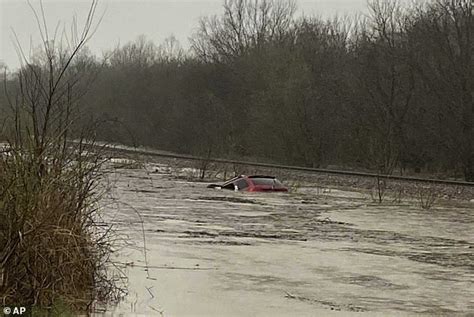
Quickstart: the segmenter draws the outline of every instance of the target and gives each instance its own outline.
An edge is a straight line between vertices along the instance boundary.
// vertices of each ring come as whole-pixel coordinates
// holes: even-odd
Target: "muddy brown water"
[[[143,169],[117,169],[110,173],[111,197],[104,199],[104,218],[111,223],[127,244],[116,256],[128,278],[129,294],[119,306],[110,308],[108,314],[146,316],[299,316],[393,315],[398,316],[423,314],[430,315],[464,315],[474,312],[474,204],[470,203],[436,206],[431,210],[420,209],[414,200],[398,204],[374,204],[366,194],[332,189],[322,190],[317,184],[286,193],[247,193],[207,189],[205,183],[188,181],[174,177],[169,166],[153,165]]]

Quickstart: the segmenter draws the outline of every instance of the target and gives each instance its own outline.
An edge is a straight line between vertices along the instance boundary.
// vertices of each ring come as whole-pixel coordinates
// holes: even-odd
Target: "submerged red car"
[[[221,184],[211,184],[206,187],[211,188],[228,189],[237,191],[260,192],[287,192],[288,190],[282,183],[272,176],[254,175],[252,176],[240,175]]]

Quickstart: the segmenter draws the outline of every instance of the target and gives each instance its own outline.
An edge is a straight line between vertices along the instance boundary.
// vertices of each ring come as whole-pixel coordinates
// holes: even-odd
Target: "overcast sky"
[[[179,40],[183,47],[188,48],[188,38],[196,27],[199,17],[204,16],[218,14],[222,11],[223,0],[129,0],[125,1],[115,0],[100,0],[98,8],[98,16],[105,12],[103,20],[97,32],[88,45],[94,53],[99,54],[103,51],[113,48],[119,43],[125,43],[135,39],[142,34],[158,43],[172,34]],[[39,35],[33,13],[25,0],[0,0],[1,23],[0,44],[0,60],[8,65],[10,69],[18,67],[19,63],[12,41],[12,28],[17,35],[23,48],[28,52],[30,47],[30,38],[34,46],[38,44]],[[297,0],[298,14],[330,16],[337,14],[355,13],[366,9],[366,0]],[[79,0],[44,0],[45,15],[50,29],[54,30],[57,23],[70,23],[74,14],[78,15],[78,21],[84,20],[91,1]],[[32,5],[38,8],[38,0],[31,0]]]

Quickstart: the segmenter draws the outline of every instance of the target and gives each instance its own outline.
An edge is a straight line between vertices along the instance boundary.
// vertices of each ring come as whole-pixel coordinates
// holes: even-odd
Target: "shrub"
[[[93,136],[94,127],[80,128],[77,123],[81,113],[78,107],[79,101],[91,79],[83,76],[92,73],[86,61],[75,64],[76,59],[93,31],[93,19],[97,1],[93,0],[83,31],[72,35],[66,45],[61,39],[49,38],[45,21],[40,21],[38,14],[34,11],[42,35],[42,52],[31,61],[22,55],[22,67],[15,75],[15,98],[9,98],[9,119],[2,128],[1,138],[7,140],[5,151],[0,158],[0,277],[0,296],[4,305],[16,303],[25,306],[33,306],[36,311],[53,311],[55,307],[63,307],[62,311],[88,312],[96,301],[117,301],[124,292],[117,283],[120,276],[109,273],[109,256],[111,251],[110,228],[101,224],[97,202],[103,192],[99,186],[102,177],[101,168],[107,157],[94,145]],[[71,142],[71,137],[79,137],[79,141]],[[72,30],[79,29],[75,24]]]

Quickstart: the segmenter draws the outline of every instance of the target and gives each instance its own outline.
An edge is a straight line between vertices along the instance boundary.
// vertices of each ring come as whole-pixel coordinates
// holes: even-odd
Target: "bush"
[[[4,303],[18,303],[43,307],[52,307],[59,300],[75,311],[87,311],[95,300],[103,301],[118,300],[122,291],[115,284],[117,277],[107,275],[108,256],[111,250],[106,229],[100,225],[97,210],[97,201],[100,197],[101,191],[98,186],[101,176],[100,168],[105,160],[98,154],[85,153],[79,149],[83,146],[68,146],[57,151],[52,144],[39,156],[32,149],[12,147],[8,155],[3,155],[0,161],[0,217],[4,220],[0,223],[1,269],[2,277],[0,294]]]
[[[8,140],[6,150],[0,157],[0,275],[0,295],[3,305],[18,304],[22,306],[33,306],[34,311],[52,314],[59,309],[66,312],[89,312],[96,301],[107,302],[119,300],[124,291],[116,284],[120,277],[109,272],[111,246],[110,228],[101,224],[97,202],[103,192],[100,187],[102,164],[108,160],[93,143],[94,136],[93,127],[78,127],[81,112],[77,106],[91,81],[86,75],[93,73],[86,60],[77,59],[94,30],[93,19],[97,1],[93,0],[82,32],[77,33],[78,27],[73,24],[71,40],[48,38],[47,23],[39,20],[40,15],[33,9],[42,35],[42,52],[31,60],[22,55],[22,68],[14,75],[16,85],[15,98],[8,98],[10,111],[8,120],[2,128],[0,138]],[[71,142],[72,137],[80,137],[79,141]]]

